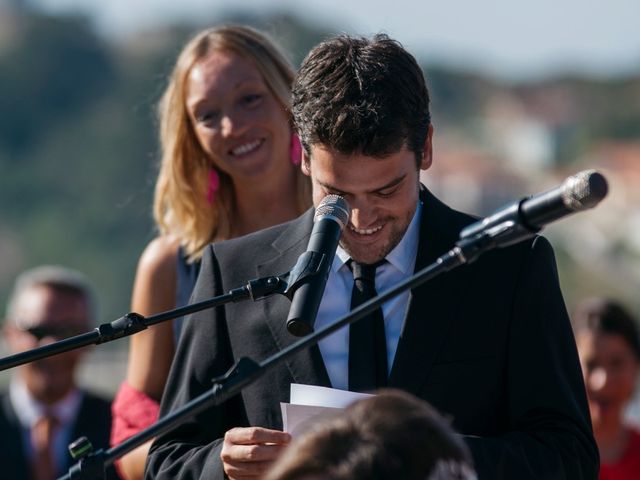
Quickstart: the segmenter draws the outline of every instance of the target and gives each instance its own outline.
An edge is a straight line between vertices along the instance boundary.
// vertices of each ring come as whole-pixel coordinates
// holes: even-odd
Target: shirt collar
[[[69,423],[74,417],[79,409],[82,395],[79,390],[75,389],[68,393],[64,398],[52,405],[44,405],[33,397],[28,390],[25,383],[19,377],[15,376],[11,381],[9,388],[9,394],[12,405],[21,424],[25,428],[30,429],[44,414],[46,410],[51,411],[63,425]]]
[[[386,256],[386,260],[397,269],[406,275],[411,275],[414,271],[418,248],[419,240],[419,228],[422,209],[422,201],[419,200],[413,217],[403,237],[396,247]],[[344,266],[351,257],[340,245],[337,248],[332,267],[335,273]]]

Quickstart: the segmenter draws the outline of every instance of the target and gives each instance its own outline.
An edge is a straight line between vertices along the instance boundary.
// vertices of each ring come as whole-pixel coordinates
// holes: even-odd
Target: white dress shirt
[[[346,264],[350,258],[349,254],[338,246],[328,278],[323,298],[320,304],[314,328],[319,329],[334,322],[350,312],[351,297],[353,285],[353,276]],[[386,257],[387,262],[376,269],[376,290],[379,294],[394,286],[414,273],[419,241],[419,229],[422,206],[419,200],[413,219],[401,241]],[[349,330],[348,326],[337,331],[319,342],[319,346],[326,369],[333,388],[348,390],[348,358]],[[382,305],[386,337],[388,374],[391,369],[404,323],[410,298],[410,291],[406,291]]]
[[[73,425],[80,406],[82,395],[79,391],[74,389],[62,399],[53,405],[46,406],[37,401],[30,393],[22,380],[18,377],[13,377],[9,387],[10,401],[22,427],[22,439],[26,457],[30,462],[33,457],[33,449],[30,432],[34,425],[45,413],[45,409],[55,415],[60,425],[54,432],[53,451],[56,468],[60,469],[70,457],[68,450],[69,442],[75,440],[71,438]]]

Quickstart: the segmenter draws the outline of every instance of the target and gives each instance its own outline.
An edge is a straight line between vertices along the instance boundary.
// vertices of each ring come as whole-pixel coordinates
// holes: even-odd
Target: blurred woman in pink
[[[624,416],[626,408],[634,393],[640,366],[640,341],[636,321],[620,304],[604,299],[587,299],[580,304],[573,318],[576,331],[576,338],[586,385],[595,438],[600,452],[600,480],[636,480],[640,478],[640,432],[625,422]]]

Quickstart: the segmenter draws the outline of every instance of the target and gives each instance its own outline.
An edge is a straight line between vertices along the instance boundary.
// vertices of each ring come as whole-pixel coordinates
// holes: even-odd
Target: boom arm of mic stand
[[[262,375],[267,370],[248,358],[243,357],[223,376],[213,380],[214,384],[211,390],[197,397],[141,432],[131,437],[119,445],[105,451],[101,449],[95,452],[88,452],[75,464],[71,466],[69,473],[59,478],[58,480],[93,480],[104,479],[105,469],[127,453],[157,436],[171,430],[188,418],[200,413],[210,407],[222,403],[235,395]]]
[[[433,263],[395,286],[385,291],[377,297],[364,303],[344,317],[301,339],[259,364],[249,358],[243,357],[223,376],[212,380],[214,384],[212,388],[166,416],[150,427],[131,437],[121,444],[106,451],[102,450],[90,452],[71,467],[70,472],[58,480],[95,480],[104,478],[104,469],[118,459],[149,440],[159,435],[170,431],[187,419],[238,394],[242,389],[255,381],[265,373],[300,351],[310,347],[334,332],[366,316],[385,302],[405,291],[416,287],[444,272],[473,261],[483,252],[497,246],[488,234],[482,233],[468,239],[460,240],[453,249],[440,257]]]
[[[234,289],[228,293],[214,298],[147,317],[134,313],[129,313],[109,323],[105,323],[97,327],[93,331],[81,334],[30,350],[5,357],[0,360],[0,371],[54,355],[93,344],[100,344],[128,336],[143,330],[152,325],[202,310],[219,306],[228,303],[251,299],[256,300],[277,293],[284,294],[287,284],[281,277],[273,276],[250,280],[245,286]]]

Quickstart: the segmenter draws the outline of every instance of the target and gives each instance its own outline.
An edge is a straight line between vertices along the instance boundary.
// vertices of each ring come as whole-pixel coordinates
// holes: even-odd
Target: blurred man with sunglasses
[[[16,367],[8,391],[0,397],[0,462],[3,478],[43,480],[53,479],[65,473],[74,462],[67,451],[68,444],[81,436],[86,436],[96,448],[108,446],[111,421],[110,402],[78,387],[75,374],[86,349],[77,349]],[[43,266],[23,272],[17,279],[8,303],[3,329],[5,343],[12,354],[29,350],[89,331],[95,319],[94,294],[88,281],[78,272],[58,266]],[[112,469],[106,477],[115,478]]]

